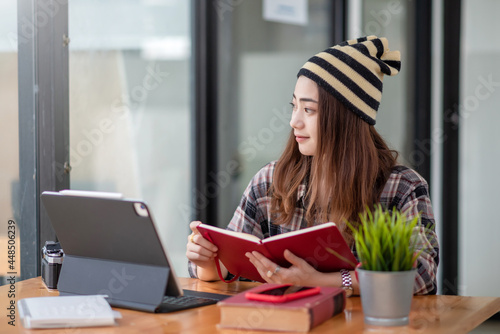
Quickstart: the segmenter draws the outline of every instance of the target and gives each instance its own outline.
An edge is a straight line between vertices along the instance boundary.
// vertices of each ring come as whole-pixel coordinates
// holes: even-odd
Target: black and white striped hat
[[[401,65],[399,51],[389,51],[387,38],[373,36],[369,36],[346,41],[325,50],[309,59],[300,70],[297,77],[302,75],[314,81],[341,102],[349,109],[369,124],[374,125],[378,108],[382,97],[383,76],[388,75],[392,76],[398,74]]]

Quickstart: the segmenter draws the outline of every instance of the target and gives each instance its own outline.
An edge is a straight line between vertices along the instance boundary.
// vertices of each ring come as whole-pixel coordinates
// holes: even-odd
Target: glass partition
[[[326,0],[310,0],[305,7],[292,4],[272,7],[273,1],[239,1],[229,10],[220,10],[219,15],[219,61],[218,80],[219,122],[218,175],[214,175],[220,190],[219,194],[218,221],[213,223],[225,228],[231,218],[240,200],[244,190],[257,171],[268,162],[278,159],[289,135],[291,111],[290,103],[295,85],[297,72],[311,56],[331,46],[332,27],[331,12],[331,2]]]
[[[70,67],[70,133],[71,189],[119,192],[128,197],[144,199],[150,206],[154,215],[162,241],[173,261],[178,275],[186,276],[185,244],[188,230],[184,203],[189,203],[191,153],[189,90],[190,68],[190,1],[179,0],[169,1],[158,0],[136,1],[130,0],[122,1],[77,0],[69,2]],[[139,250],[142,245],[129,245]]]
[[[401,51],[401,71],[396,77],[384,77],[383,95],[377,116],[376,128],[392,148],[399,152],[401,162],[411,167],[417,167],[419,160],[411,154],[413,150],[413,131],[412,116],[409,111],[409,101],[408,97],[412,88],[408,83],[413,81],[412,64],[413,62],[409,39],[412,34],[411,9],[410,2],[406,1],[397,2],[390,0],[371,0],[369,1],[362,1],[362,5],[359,9],[361,14],[360,26],[351,29],[351,35],[347,38],[353,38],[361,36],[375,35],[379,37],[386,37],[389,42],[389,49]]]
[[[500,141],[500,133],[497,128],[500,117],[498,110],[500,103],[500,45],[496,42],[500,26],[496,13],[500,12],[500,2],[493,0],[482,1],[479,7],[476,1],[465,0],[462,6],[462,50],[461,54],[459,119],[460,125],[459,155],[460,159],[459,226],[459,294],[479,296],[500,296],[498,281],[500,274],[497,255],[500,251],[497,239],[500,234],[500,228],[495,211],[498,204],[498,190],[500,186],[500,180],[497,176],[500,159],[500,151],[497,146]],[[445,121],[453,121],[446,117],[444,113]]]
[[[11,273],[16,273],[16,277],[21,275],[20,260],[21,255],[19,237],[19,204],[17,200],[20,192],[19,185],[19,148],[18,91],[17,27],[17,0],[8,0],[0,2],[0,99],[1,103],[0,120],[0,154],[2,162],[0,168],[0,243],[3,247],[0,251],[0,284],[4,283],[4,276]],[[7,245],[15,247],[9,249]]]

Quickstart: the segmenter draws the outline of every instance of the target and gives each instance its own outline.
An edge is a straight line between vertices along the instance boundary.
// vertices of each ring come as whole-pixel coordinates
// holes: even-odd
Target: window
[[[18,199],[20,195],[19,174],[19,152],[18,99],[18,75],[17,42],[17,1],[13,0],[0,2],[0,100],[2,104],[0,115],[0,152],[2,164],[0,168],[0,237],[2,248],[0,252],[0,278],[9,272],[15,272],[21,276],[20,259],[19,224],[19,203]],[[9,221],[16,222],[15,257],[16,261],[12,270],[8,262],[7,241],[13,230],[8,234]],[[0,279],[0,284],[4,283]]]
[[[500,184],[497,174],[500,161],[500,152],[497,144],[500,140],[500,134],[497,128],[500,117],[498,110],[500,102],[500,46],[495,41],[495,37],[500,30],[500,23],[495,15],[500,9],[500,3],[494,0],[484,1],[480,7],[473,1],[467,0],[462,3],[462,24],[460,76],[460,102],[458,106],[460,127],[459,136],[459,179],[460,183],[459,200],[459,282],[458,291],[460,295],[491,296],[500,296],[500,291],[496,278],[500,276],[500,269],[491,263],[496,263],[499,247],[496,238],[500,233],[500,228],[497,222],[498,189]],[[451,122],[449,114],[444,112],[445,121]],[[482,272],[479,280],[475,272]],[[447,282],[453,284],[457,282]]]
[[[161,239],[174,263],[177,274],[187,276],[187,268],[185,254],[186,237],[190,218],[191,156],[189,85],[190,75],[190,2],[182,0],[172,1],[96,1],[81,0],[69,2],[70,70],[70,135],[71,189],[119,192],[129,198],[143,198],[152,209]],[[129,245],[139,250],[141,245]]]
[[[219,187],[218,198],[217,222],[206,222],[224,227],[228,224],[240,200],[244,190],[257,171],[267,163],[280,157],[291,129],[289,123],[291,115],[290,104],[298,71],[311,56],[333,45],[332,1],[323,0],[308,1],[305,16],[308,20],[295,24],[267,18],[263,13],[263,6],[267,1],[241,1],[229,10],[219,12],[217,18],[219,30],[218,91],[219,104],[218,113],[218,172],[211,175]],[[298,8],[285,8],[289,12]]]

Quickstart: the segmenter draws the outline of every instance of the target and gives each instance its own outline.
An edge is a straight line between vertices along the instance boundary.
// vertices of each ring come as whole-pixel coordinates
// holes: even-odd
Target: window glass
[[[161,239],[174,263],[177,274],[186,276],[185,244],[188,231],[188,221],[190,214],[190,181],[191,153],[189,90],[191,46],[190,29],[190,2],[183,0],[117,0],[111,1],[89,0],[77,0],[69,2],[70,66],[70,131],[71,189],[120,192],[127,197],[144,199],[152,209]],[[129,245],[139,250],[142,245]]]
[[[411,12],[412,8],[407,1],[396,2],[392,0],[372,0],[363,2],[361,27],[354,30],[356,36],[347,36],[351,38],[372,35],[388,38],[389,44],[389,49],[401,51],[401,69],[397,76],[393,77],[385,76],[383,84],[383,95],[377,115],[376,129],[384,138],[390,147],[400,152],[399,161],[411,167],[416,167],[423,162],[418,155],[412,154],[413,148],[413,127],[409,104],[408,94],[410,90],[408,83],[413,81],[412,66],[414,62],[409,47],[411,42],[410,38],[412,30]]]
[[[500,152],[498,145],[500,138],[498,127],[500,116],[498,109],[500,102],[500,45],[496,42],[500,26],[496,13],[500,12],[500,2],[493,0],[484,0],[479,7],[477,1],[465,0],[462,6],[462,15],[460,89],[460,102],[458,106],[460,127],[459,134],[460,183],[459,202],[459,294],[479,296],[500,296],[500,289],[497,278],[500,277],[500,267],[493,264],[498,262],[497,255],[500,251],[497,238],[500,233],[500,227],[495,211],[498,204],[500,181],[497,176],[500,163]],[[445,110],[444,121],[451,121],[447,115]],[[481,272],[481,276],[476,275],[477,272]]]
[[[7,247],[6,247],[9,235],[9,221],[19,223],[18,209],[19,181],[19,152],[18,107],[18,75],[17,42],[17,0],[5,0],[0,3],[0,99],[1,103],[0,120],[0,153],[1,157],[0,174],[0,243],[3,248],[0,252],[0,284],[4,284],[3,277],[9,272],[16,272],[19,277],[21,273],[19,259],[21,255],[19,247],[19,228],[15,229],[17,238],[16,243],[14,270],[10,269]]]
[[[270,1],[236,1],[230,9],[221,7],[218,13],[219,33],[219,68],[218,72],[219,94],[219,172],[213,177],[219,186],[218,225],[225,227],[231,218],[247,185],[258,170],[270,161],[278,159],[283,149],[291,129],[289,125],[291,114],[290,105],[298,71],[311,56],[331,46],[332,25],[331,14],[331,2],[324,0],[312,0],[307,2],[306,9],[292,5],[274,9],[269,16],[264,10],[264,5],[274,3]],[[291,19],[293,23],[287,22],[285,15],[289,13],[303,13],[297,15],[300,19]]]

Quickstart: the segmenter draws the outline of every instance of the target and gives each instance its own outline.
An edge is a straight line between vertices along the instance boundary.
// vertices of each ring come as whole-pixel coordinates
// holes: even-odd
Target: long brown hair
[[[345,225],[345,220],[357,226],[359,219],[358,215],[378,202],[384,186],[397,159],[397,152],[390,150],[383,139],[374,128],[350,111],[334,97],[318,86],[319,93],[318,110],[318,141],[315,156],[304,156],[300,152],[292,130],[285,149],[275,167],[272,185],[270,191],[272,195],[273,221],[276,225],[290,222],[295,212],[298,187],[307,181],[306,206],[306,219],[310,227],[316,222],[334,221],[340,226],[344,237],[348,243],[352,243],[352,233]]]

